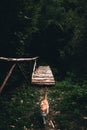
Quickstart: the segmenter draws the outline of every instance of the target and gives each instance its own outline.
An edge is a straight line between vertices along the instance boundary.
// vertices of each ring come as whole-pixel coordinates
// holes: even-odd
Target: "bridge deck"
[[[45,85],[55,85],[55,82],[54,77],[52,73],[51,68],[48,66],[39,66],[32,74],[32,84]]]

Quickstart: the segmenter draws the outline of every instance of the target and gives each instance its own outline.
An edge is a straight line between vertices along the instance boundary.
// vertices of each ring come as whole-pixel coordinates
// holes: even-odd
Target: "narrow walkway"
[[[39,66],[32,74],[32,84],[43,85],[55,85],[55,80],[50,67],[48,66]]]

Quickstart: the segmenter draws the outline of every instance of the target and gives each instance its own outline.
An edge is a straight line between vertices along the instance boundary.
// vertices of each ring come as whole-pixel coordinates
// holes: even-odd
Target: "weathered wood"
[[[0,88],[0,93],[1,93],[3,89],[9,78],[13,70],[16,65],[16,64],[17,63],[13,64],[5,78]]]
[[[0,60],[9,61],[28,61],[35,60],[39,57],[27,58],[12,58],[0,57]]]
[[[52,73],[51,68],[48,66],[39,66],[32,74],[32,84],[43,85],[55,85],[55,82],[54,77]]]

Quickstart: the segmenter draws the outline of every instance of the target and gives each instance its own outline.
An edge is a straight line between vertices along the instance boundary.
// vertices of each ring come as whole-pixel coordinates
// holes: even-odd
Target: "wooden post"
[[[14,63],[7,74],[0,88],[0,95],[2,91],[9,78],[16,64],[17,63]]]

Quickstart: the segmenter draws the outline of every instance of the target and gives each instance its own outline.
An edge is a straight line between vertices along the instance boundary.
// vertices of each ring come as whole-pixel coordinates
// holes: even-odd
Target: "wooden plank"
[[[37,70],[33,72],[32,75],[32,84],[45,85],[55,85],[55,82],[54,77],[52,73],[51,68],[48,66],[40,66],[36,69]]]
[[[41,86],[46,85],[50,86],[48,85],[52,86],[50,85],[55,85],[55,83],[48,83],[44,82],[46,83],[38,82],[39,83],[35,82],[32,84],[39,85],[43,85]]]

